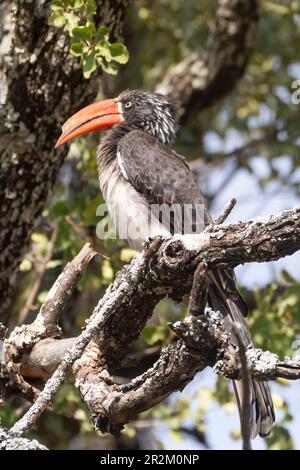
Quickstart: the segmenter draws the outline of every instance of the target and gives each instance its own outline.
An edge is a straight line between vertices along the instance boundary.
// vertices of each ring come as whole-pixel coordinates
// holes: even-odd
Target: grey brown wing
[[[143,195],[153,210],[160,210],[160,221],[165,225],[166,220],[171,222],[170,233],[192,233],[183,229],[191,227],[193,233],[199,233],[210,220],[209,214],[205,206],[204,199],[196,180],[184,157],[177,154],[169,148],[162,145],[152,136],[137,130],[129,133],[120,141],[118,148],[118,160],[124,177],[128,179],[137,191]],[[170,206],[174,211],[170,221]]]

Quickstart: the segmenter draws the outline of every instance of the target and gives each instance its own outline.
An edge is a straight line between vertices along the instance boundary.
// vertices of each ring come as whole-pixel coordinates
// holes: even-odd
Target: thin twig
[[[234,197],[227,202],[227,203],[218,217],[214,220],[213,224],[216,225],[221,225],[227,218],[233,209],[237,202],[237,201]]]
[[[202,314],[204,310],[206,304],[207,298],[207,288],[208,284],[207,279],[207,270],[205,264],[200,262],[194,274],[192,287],[188,306],[186,316],[197,316]]]
[[[86,243],[80,251],[72,261],[68,263],[49,291],[45,301],[40,310],[33,325],[43,324],[51,329],[56,326],[59,317],[65,308],[79,280],[88,264],[97,253],[93,249],[89,243]]]

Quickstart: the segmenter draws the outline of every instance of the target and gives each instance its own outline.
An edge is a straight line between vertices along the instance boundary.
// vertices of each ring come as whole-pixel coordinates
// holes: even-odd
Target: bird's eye
[[[125,108],[127,108],[127,109],[131,107],[132,106],[132,102],[128,101],[125,103]]]

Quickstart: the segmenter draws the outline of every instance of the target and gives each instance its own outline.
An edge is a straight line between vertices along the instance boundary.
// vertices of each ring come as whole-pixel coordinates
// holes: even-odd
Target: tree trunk
[[[64,148],[54,155],[54,144],[60,132],[61,125],[70,114],[95,99],[99,86],[99,74],[94,76],[88,81],[84,79],[78,59],[69,54],[69,41],[67,35],[62,31],[48,26],[48,19],[51,1],[5,0],[0,7],[0,180],[0,320],[6,319],[13,285],[15,281],[18,265],[28,245],[29,237],[40,215],[68,150]],[[98,0],[98,22],[109,27],[112,40],[120,34],[124,17],[130,0]]]

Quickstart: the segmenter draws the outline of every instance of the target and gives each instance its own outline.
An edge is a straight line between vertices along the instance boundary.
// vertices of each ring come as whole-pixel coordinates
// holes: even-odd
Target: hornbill
[[[94,103],[82,109],[65,122],[61,135],[56,144],[56,148],[76,137],[94,130],[109,129],[98,148],[97,155],[97,163],[101,189],[117,230],[129,222],[135,226],[134,236],[128,235],[127,242],[136,249],[141,250],[145,239],[158,234],[167,236],[182,232],[182,223],[176,223],[177,216],[168,219],[168,225],[160,213],[154,217],[150,210],[154,204],[167,208],[175,204],[184,210],[185,205],[204,207],[204,224],[209,224],[211,218],[196,180],[185,158],[171,149],[178,128],[176,106],[170,98],[159,94],[142,91],[127,91],[122,92],[116,99],[109,99]],[[247,308],[238,291],[233,270],[221,268],[209,272],[208,303],[214,310],[222,311],[229,329],[234,321],[239,325],[240,334],[246,348],[253,345],[245,319]],[[233,382],[240,415],[244,413],[243,402],[251,405],[250,415],[251,436],[265,436],[270,432],[275,419],[272,401],[267,382],[258,382],[252,379],[250,389],[250,400],[243,397],[243,388],[241,380]],[[232,328],[233,343],[237,341]],[[199,227],[192,224],[193,231]]]

